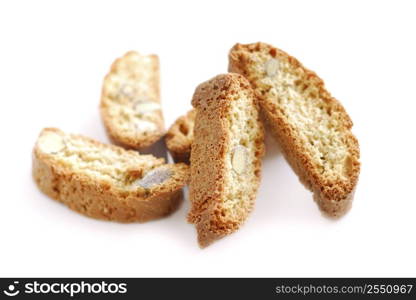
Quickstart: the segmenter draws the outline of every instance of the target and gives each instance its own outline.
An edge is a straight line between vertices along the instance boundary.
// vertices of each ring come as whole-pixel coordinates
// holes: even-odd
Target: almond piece
[[[273,58],[269,60],[265,63],[265,71],[266,69],[267,76],[272,77],[276,75],[279,69],[279,61],[276,59]]]
[[[136,120],[134,123],[134,125],[137,131],[142,132],[144,132],[155,131],[157,128],[156,124],[153,122],[145,120]]]
[[[38,142],[39,148],[42,152],[49,154],[55,154],[63,150],[66,146],[62,137],[59,135],[53,132],[49,132],[41,136],[41,137]]]
[[[158,167],[146,173],[144,177],[139,179],[138,179],[132,183],[132,186],[135,187],[139,186],[143,188],[148,189],[160,184],[161,184],[167,180],[172,176],[172,171],[169,169],[165,167]]]
[[[145,114],[152,113],[156,111],[161,109],[161,105],[158,103],[153,101],[143,100],[138,100],[134,105],[134,110],[140,114]]]
[[[247,160],[248,153],[247,148],[241,145],[239,145],[234,148],[232,156],[232,166],[234,171],[238,174],[242,174],[246,170]]]

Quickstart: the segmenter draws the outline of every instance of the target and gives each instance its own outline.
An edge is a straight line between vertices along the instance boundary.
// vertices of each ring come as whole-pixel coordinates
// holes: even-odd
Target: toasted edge
[[[264,133],[262,124],[259,120],[257,103],[248,81],[239,74],[229,74],[219,75],[210,80],[199,85],[194,93],[192,104],[197,110],[191,156],[191,174],[190,193],[191,209],[188,215],[188,221],[196,225],[199,245],[204,248],[217,240],[235,231],[239,228],[253,208],[257,190],[259,185],[261,172],[261,158],[264,154]],[[244,216],[239,219],[230,219],[223,211],[222,203],[227,188],[224,180],[227,176],[225,163],[228,147],[227,139],[230,133],[226,121],[227,116],[231,107],[229,96],[234,94],[237,89],[244,90],[253,101],[253,108],[257,113],[257,121],[259,132],[254,141],[256,146],[253,177],[256,183],[252,193],[248,195],[250,202]]]

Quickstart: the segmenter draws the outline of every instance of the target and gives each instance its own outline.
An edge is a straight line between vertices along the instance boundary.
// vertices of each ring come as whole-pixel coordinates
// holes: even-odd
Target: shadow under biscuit
[[[164,158],[167,163],[168,161],[168,153],[164,138],[162,136],[162,138],[157,141],[157,142],[153,144],[149,147],[138,150],[141,154],[150,154],[156,157],[160,158]]]
[[[280,146],[271,134],[266,130],[265,133],[265,145],[266,151],[265,155],[263,159],[265,160],[274,159],[277,157],[282,155],[281,147]]]
[[[280,222],[275,219],[283,220],[292,218],[296,216],[307,222],[316,219],[321,213],[312,199],[312,193],[306,189],[284,157],[281,147],[271,134],[266,131],[265,139],[266,153],[263,163],[262,176],[262,180],[257,198],[255,210],[253,214],[259,223]]]
[[[152,155],[158,158],[164,158],[166,163],[168,163],[168,151],[163,137],[162,137],[156,142],[150,146],[148,147],[139,149],[127,146],[118,142],[110,136],[107,133],[107,136],[109,143],[123,148],[127,150],[132,150],[137,151],[141,154],[148,155]]]
[[[166,232],[170,235],[175,236],[175,240],[178,245],[186,245],[192,247],[197,250],[199,249],[196,237],[195,229],[193,225],[187,222],[187,216],[190,209],[189,194],[189,189],[186,185],[183,189],[183,200],[179,209],[163,221],[166,223]]]

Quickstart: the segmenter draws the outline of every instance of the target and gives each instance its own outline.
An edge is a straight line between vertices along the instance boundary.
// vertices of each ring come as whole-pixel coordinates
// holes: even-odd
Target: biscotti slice
[[[143,222],[166,216],[177,208],[182,199],[182,193],[181,188],[189,181],[189,167],[184,164],[165,164],[163,159],[156,158],[151,155],[141,155],[135,151],[128,151],[116,146],[108,145],[78,135],[68,134],[53,128],[46,128],[40,134],[33,151],[33,176],[41,191],[78,212],[93,218],[123,222]]]
[[[183,162],[189,164],[190,155],[191,151],[191,146],[193,138],[194,122],[195,122],[196,110],[192,108],[186,115],[179,117],[169,129],[166,134],[165,139],[167,147],[173,158],[175,162]]]
[[[281,146],[288,161],[301,180],[314,194],[314,198],[323,212],[328,216],[337,217],[342,216],[350,208],[360,169],[358,141],[351,132],[353,123],[342,105],[325,89],[324,82],[313,72],[307,69],[296,59],[284,52],[272,46],[262,43],[256,43],[247,45],[237,44],[231,50],[229,56],[229,71],[236,72],[244,75],[251,83],[258,97],[265,117],[274,135]]]
[[[101,99],[101,113],[104,124],[108,134],[115,143],[128,148],[139,149],[143,149],[148,147],[160,139],[164,133],[164,122],[161,108],[159,84],[159,61],[157,55],[151,55],[145,56],[131,50],[122,57],[117,59],[113,64],[110,71],[107,75],[104,80]]]
[[[219,75],[197,87],[192,100],[193,106],[197,109],[191,155],[191,176],[190,191],[191,209],[188,216],[188,220],[196,225],[200,247],[207,246],[214,241],[237,230],[246,219],[253,207],[260,180],[261,166],[261,158],[264,153],[264,136],[263,127],[259,119],[258,107],[252,90],[248,82],[243,76],[236,74]]]

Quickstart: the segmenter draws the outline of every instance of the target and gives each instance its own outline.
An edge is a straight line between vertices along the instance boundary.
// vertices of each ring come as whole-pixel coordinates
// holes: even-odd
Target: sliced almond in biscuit
[[[161,109],[161,105],[158,103],[153,101],[147,100],[138,100],[134,105],[134,110],[141,114],[147,114]]]
[[[248,153],[247,148],[241,145],[239,145],[234,148],[232,156],[232,165],[233,169],[236,173],[241,174],[246,170],[247,160]]]
[[[120,85],[118,93],[118,96],[123,97],[131,98],[134,95],[135,91],[134,87],[130,84],[126,83],[124,83]]]
[[[276,75],[279,69],[279,61],[276,59],[273,58],[269,60],[265,63],[265,70],[267,74],[267,76],[272,77]]]
[[[147,173],[146,173],[144,177],[137,180],[132,183],[133,186],[139,186],[143,188],[148,189],[160,184],[161,184],[167,180],[172,176],[172,170],[169,169],[165,167],[160,167],[152,170]]]
[[[145,132],[154,131],[157,129],[157,125],[153,122],[145,120],[136,120],[134,124],[135,127],[137,131],[141,132]]]
[[[39,139],[38,144],[40,150],[45,153],[51,154],[55,154],[63,150],[66,146],[62,137],[59,135],[53,132],[47,132]]]

